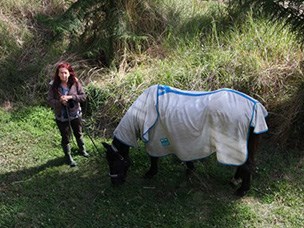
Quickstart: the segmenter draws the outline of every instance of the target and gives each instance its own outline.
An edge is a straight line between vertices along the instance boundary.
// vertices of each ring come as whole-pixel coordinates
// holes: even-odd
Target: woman
[[[65,154],[66,160],[68,164],[72,167],[76,166],[76,163],[73,159],[71,155],[70,138],[71,138],[72,130],[76,140],[77,144],[79,148],[79,152],[85,157],[87,157],[90,155],[86,152],[83,139],[83,135],[81,121],[81,109],[80,102],[84,102],[86,98],[83,88],[81,84],[78,80],[74,71],[72,67],[69,63],[63,62],[57,66],[53,81],[49,84],[51,84],[48,94],[48,101],[49,105],[53,108],[55,115],[55,119],[61,135],[61,145]]]

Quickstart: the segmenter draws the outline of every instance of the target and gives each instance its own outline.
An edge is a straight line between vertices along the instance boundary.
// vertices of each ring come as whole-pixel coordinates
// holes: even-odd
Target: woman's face
[[[69,70],[66,68],[59,68],[58,75],[60,78],[62,82],[66,82],[67,83],[68,81],[68,77],[69,79],[70,74]]]

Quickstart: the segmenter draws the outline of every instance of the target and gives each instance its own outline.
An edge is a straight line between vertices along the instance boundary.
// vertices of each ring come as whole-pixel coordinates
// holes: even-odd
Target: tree
[[[148,47],[165,29],[165,20],[159,11],[157,5],[154,1],[144,0],[79,0],[71,4],[66,12],[54,21],[56,28],[53,29],[57,35],[68,34],[72,43],[70,45],[78,48],[82,48],[81,53],[87,58],[93,58],[103,65],[108,66],[112,64],[117,65],[129,60],[125,60],[126,52],[131,51],[142,51],[137,49]]]

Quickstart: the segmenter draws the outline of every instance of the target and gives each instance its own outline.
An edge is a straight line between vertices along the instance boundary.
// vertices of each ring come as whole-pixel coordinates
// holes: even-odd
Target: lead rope
[[[87,136],[88,136],[92,143],[96,151],[96,154],[102,155],[102,153],[100,153],[98,149],[96,144],[95,143],[93,139],[87,130],[86,127],[83,126],[83,128]]]

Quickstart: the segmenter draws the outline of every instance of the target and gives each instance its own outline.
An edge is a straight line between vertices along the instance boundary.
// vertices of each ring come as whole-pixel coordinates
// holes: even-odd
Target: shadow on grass
[[[261,148],[257,158],[257,168],[256,172],[254,176],[254,182],[255,186],[253,193],[255,197],[263,198],[264,197],[274,196],[280,192],[283,192],[290,188],[292,190],[296,192],[299,190],[304,189],[304,180],[302,177],[304,173],[304,155],[303,150],[294,148],[284,148],[276,147],[271,144],[266,142]]]
[[[1,174],[1,207],[0,226],[5,227],[38,227],[42,226],[47,227],[168,227],[172,226],[181,227],[242,227],[246,224],[255,225],[256,214],[255,209],[244,203],[244,199],[239,199],[232,196],[233,191],[228,183],[232,169],[218,164],[211,158],[197,164],[197,176],[187,179],[185,175],[185,167],[171,157],[166,157],[160,160],[160,170],[157,176],[151,180],[145,180],[141,178],[148,166],[147,156],[140,151],[133,150],[132,155],[134,163],[129,171],[129,175],[125,184],[118,187],[111,187],[106,161],[94,155],[88,159],[79,156],[75,157],[78,164],[78,168],[72,168],[64,164],[63,158],[57,158],[49,161],[39,166],[9,173]],[[253,187],[259,191],[252,190],[246,198],[251,199],[262,200],[267,196],[281,194],[277,180],[289,176],[291,189],[302,183],[303,181],[292,182],[301,172],[296,173],[287,167],[282,169],[287,164],[291,167],[295,166],[298,160],[294,155],[289,155],[289,163],[279,157],[272,161],[267,155],[264,161],[262,153],[259,158],[261,171],[254,180]],[[280,172],[280,176],[276,175]]]
[[[48,161],[44,164],[39,166],[5,174],[1,174],[1,199],[2,203],[0,225],[4,227],[26,227],[30,226],[63,227],[71,226],[80,227],[106,227],[167,226],[198,225],[202,222],[212,226],[216,216],[222,215],[228,217],[234,205],[225,206],[231,199],[213,201],[213,197],[202,192],[195,182],[189,182],[184,175],[184,168],[180,164],[172,166],[178,171],[164,170],[154,180],[148,181],[141,179],[139,174],[148,165],[143,161],[138,167],[134,166],[130,171],[130,175],[125,185],[113,188],[107,175],[107,166],[104,160],[94,156],[88,159],[76,156],[76,161],[80,161],[77,168],[71,168],[63,163],[63,158],[58,158]],[[229,221],[229,224],[237,225],[237,222]],[[220,210],[213,207],[216,202]]]
[[[52,168],[62,166],[65,162],[64,158],[63,157],[61,158],[57,158],[49,161],[39,166],[21,170],[16,172],[12,172],[1,175],[1,180],[3,185],[7,185],[20,183],[30,180],[31,178],[32,177],[45,170],[49,168]]]

